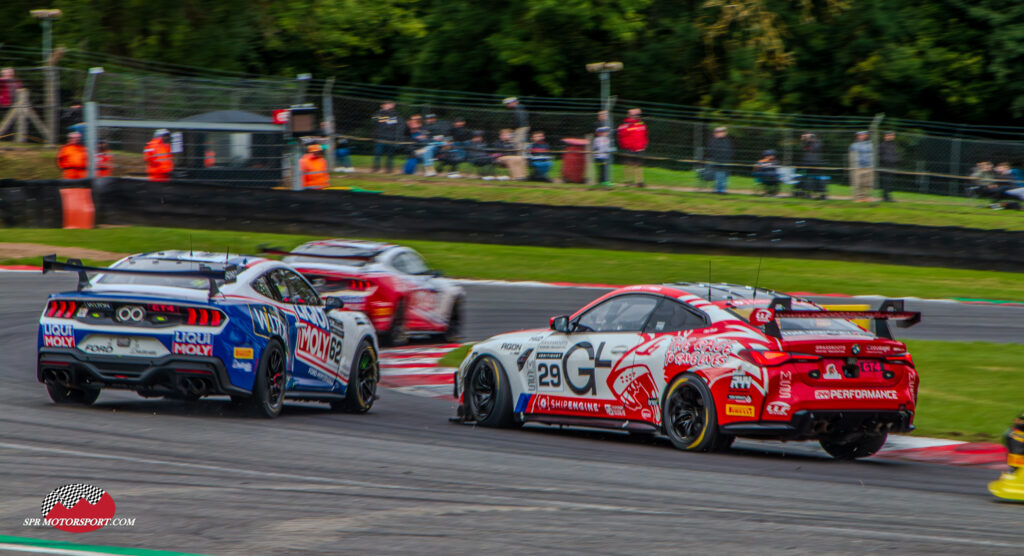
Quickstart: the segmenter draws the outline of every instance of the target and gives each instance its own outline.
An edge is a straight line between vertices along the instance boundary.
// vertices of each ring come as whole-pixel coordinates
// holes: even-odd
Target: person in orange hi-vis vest
[[[216,152],[209,143],[206,143],[204,151],[204,168],[210,168],[216,166]]]
[[[98,151],[96,155],[96,160],[95,164],[96,170],[96,175],[99,177],[110,177],[112,173],[112,156],[110,152],[108,143],[105,141],[100,141],[98,144]]]
[[[319,189],[323,189],[329,186],[329,177],[327,161],[323,155],[323,150],[321,146],[317,144],[312,144],[307,147],[307,154],[303,155],[300,161],[300,170],[303,188]]]
[[[80,132],[71,132],[68,136],[68,143],[63,146],[60,150],[57,157],[57,165],[62,171],[62,175],[63,179],[73,180],[84,179],[88,177],[88,155],[86,147],[81,142],[82,137]]]
[[[147,172],[150,181],[159,182],[168,182],[174,165],[170,146],[168,142],[169,131],[165,129],[159,129],[154,133],[154,137],[147,143],[144,152],[144,157],[147,167]]]

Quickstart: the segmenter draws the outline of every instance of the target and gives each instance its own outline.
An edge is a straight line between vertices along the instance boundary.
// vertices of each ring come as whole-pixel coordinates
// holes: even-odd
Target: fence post
[[[321,104],[326,126],[326,131],[328,138],[328,151],[327,155],[328,165],[328,171],[333,172],[336,165],[336,145],[337,141],[334,116],[332,90],[335,78],[336,77],[332,76],[326,80],[322,94],[322,100]]]
[[[585,137],[587,144],[585,155],[585,163],[586,167],[585,171],[586,179],[586,184],[589,186],[593,186],[597,183],[596,178],[596,169],[594,163],[594,142],[593,144],[594,134],[586,134]],[[611,172],[611,167],[609,166],[608,171]]]
[[[88,160],[88,177],[95,182],[96,178],[96,157],[98,142],[97,113],[97,103],[94,101],[87,101],[84,106],[84,116],[86,127],[86,144]]]
[[[881,123],[885,116],[885,113],[879,113],[873,118],[870,129],[870,134],[872,146],[872,164],[873,168],[872,177],[872,190],[878,190],[879,170],[880,166],[878,160],[879,130]]]

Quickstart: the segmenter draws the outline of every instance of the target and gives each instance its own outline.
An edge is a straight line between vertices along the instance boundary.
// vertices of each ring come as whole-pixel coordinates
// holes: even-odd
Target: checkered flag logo
[[[96,505],[106,492],[103,490],[94,486],[86,484],[69,484],[57,488],[44,498],[41,508],[42,514],[45,518],[59,501],[67,509],[73,508],[83,496],[90,504]]]

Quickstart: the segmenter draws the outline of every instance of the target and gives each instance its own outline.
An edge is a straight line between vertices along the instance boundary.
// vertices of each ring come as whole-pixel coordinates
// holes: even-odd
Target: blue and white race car
[[[334,409],[360,413],[368,411],[374,403],[379,375],[377,338],[368,318],[362,313],[343,310],[340,299],[320,296],[301,275],[282,262],[249,256],[181,251],[164,251],[129,256],[106,268],[86,267],[76,260],[58,262],[53,255],[43,258],[43,273],[59,269],[79,273],[78,290],[51,295],[39,321],[37,375],[55,403],[92,404],[103,388],[132,389],[144,397],[164,397],[194,400],[206,395],[229,395],[235,403],[248,403],[256,414],[275,418],[281,411],[285,398],[329,402]]]

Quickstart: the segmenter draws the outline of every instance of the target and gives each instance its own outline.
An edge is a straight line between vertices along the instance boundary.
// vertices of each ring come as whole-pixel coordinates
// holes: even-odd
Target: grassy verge
[[[906,340],[920,375],[919,403],[915,422],[918,428],[915,434],[964,440],[998,441],[1001,435],[1024,407],[1024,368],[1020,363],[1024,358],[1024,345],[933,341],[927,340]]]
[[[451,276],[484,279],[559,281],[616,284],[654,283],[680,281],[707,281],[709,261],[712,280],[752,285],[757,277],[758,257],[601,250],[402,240],[404,244],[419,250],[431,265]],[[1024,301],[1024,285],[1018,273],[922,267],[772,257],[761,260],[760,285],[782,291],[811,291],[820,293],[871,294],[935,298],[985,298],[1003,300]],[[135,227],[120,227],[91,230],[5,229],[0,234],[0,241],[83,247],[120,252],[138,252],[165,249],[187,249],[257,253],[259,245],[266,244],[288,248],[319,237],[263,233]],[[38,259],[21,259],[16,263],[4,260],[4,264],[40,264]]]
[[[971,441],[1000,442],[1001,435],[1024,406],[1021,395],[1024,390],[1024,370],[1019,363],[1024,357],[1024,345],[1010,345],[975,342],[953,342],[922,340],[906,340],[908,347],[913,356],[920,375],[919,403],[917,410],[915,435]],[[446,354],[437,364],[442,367],[458,367],[472,346],[468,344]]]

